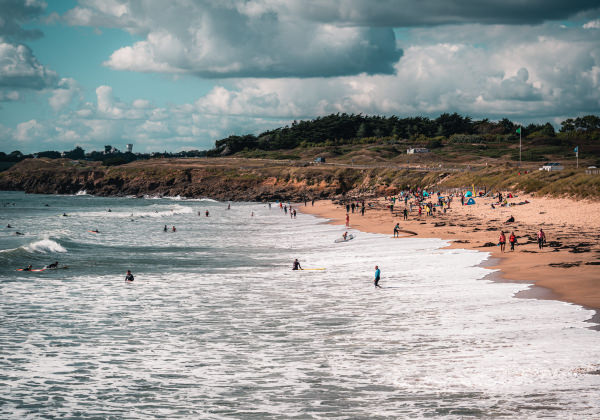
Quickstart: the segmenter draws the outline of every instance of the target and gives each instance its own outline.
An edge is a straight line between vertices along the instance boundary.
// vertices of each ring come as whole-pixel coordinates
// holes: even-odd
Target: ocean
[[[600,333],[589,328],[593,311],[563,302],[515,298],[528,285],[494,282],[483,266],[488,253],[446,248],[443,240],[411,238],[393,240],[389,236],[352,231],[355,240],[334,244],[345,229],[299,212],[296,219],[262,203],[228,203],[178,198],[100,198],[82,194],[74,196],[31,195],[0,191],[0,419],[75,418],[138,419],[369,418],[598,418],[600,414]],[[69,268],[39,272],[14,271],[30,265],[37,269],[55,261]],[[381,289],[374,289],[372,280],[375,264],[382,269]],[[326,268],[322,270],[291,271],[293,259],[298,258],[304,268]],[[123,281],[127,269],[136,276],[133,283]]]

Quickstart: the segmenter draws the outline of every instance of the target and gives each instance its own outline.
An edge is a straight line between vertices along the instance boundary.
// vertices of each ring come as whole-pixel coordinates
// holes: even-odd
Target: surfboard
[[[99,231],[88,230],[88,232],[93,233],[99,233]]]
[[[354,235],[353,234],[349,234],[345,240],[344,239],[343,237],[335,240],[334,243],[346,242],[351,240],[354,239]]]
[[[41,272],[46,270],[45,268],[39,269],[33,269],[29,270],[21,268],[15,270],[18,271],[22,271],[27,272],[25,271],[37,272]]]
[[[307,271],[316,270],[326,270],[326,268],[306,268],[298,271],[305,271],[309,270]]]

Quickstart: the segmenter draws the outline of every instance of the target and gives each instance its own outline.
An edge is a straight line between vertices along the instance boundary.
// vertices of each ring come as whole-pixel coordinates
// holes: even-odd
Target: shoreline
[[[520,195],[510,200],[515,203],[529,201],[523,205],[491,208],[492,198],[477,198],[477,205],[463,206],[455,200],[445,214],[439,211],[433,216],[418,215],[414,208],[407,220],[403,220],[404,203],[396,203],[393,214],[383,198],[367,200],[367,209],[363,217],[358,211],[350,214],[350,228],[365,232],[387,234],[392,238],[394,224],[399,223],[401,229],[422,238],[437,238],[451,242],[446,248],[460,248],[488,252],[489,256],[482,267],[499,271],[492,272],[495,281],[530,284],[530,288],[515,294],[515,298],[526,298],[556,300],[578,305],[596,311],[590,322],[600,322],[600,217],[597,213],[598,203],[591,202]],[[315,202],[314,206],[297,204],[296,208],[301,212],[324,218],[331,224],[345,225],[346,208],[329,200]],[[501,252],[499,246],[483,246],[487,243],[497,243],[501,228],[508,237],[513,230],[518,241],[514,252]],[[553,244],[540,251],[534,236],[541,226],[546,233],[547,244]],[[515,222],[509,224],[502,222],[514,215]],[[401,232],[401,238],[416,236]]]

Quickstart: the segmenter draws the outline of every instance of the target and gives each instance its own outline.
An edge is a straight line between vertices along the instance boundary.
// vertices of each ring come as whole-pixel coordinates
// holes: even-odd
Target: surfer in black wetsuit
[[[128,282],[132,282],[134,281],[134,277],[129,269],[128,271],[127,269],[127,273],[125,277],[125,281]]]
[[[46,266],[47,269],[54,269],[58,268],[58,261],[55,261],[55,262]]]
[[[298,260],[299,259],[295,259],[293,263],[293,270],[303,270]]]
[[[32,265],[28,265],[27,267],[22,270],[24,271],[31,271],[32,269]]]
[[[165,225],[163,231],[166,232],[168,231],[167,225]]]

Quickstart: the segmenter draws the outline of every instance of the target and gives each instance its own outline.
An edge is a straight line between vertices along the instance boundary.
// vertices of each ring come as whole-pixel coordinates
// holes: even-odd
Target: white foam
[[[30,252],[46,253],[51,252],[62,253],[66,253],[67,251],[63,246],[56,242],[50,239],[43,239],[38,241],[37,241],[23,247],[26,250]]]
[[[79,196],[88,195],[87,191],[85,190],[82,190],[78,191],[75,195],[75,196]]]

